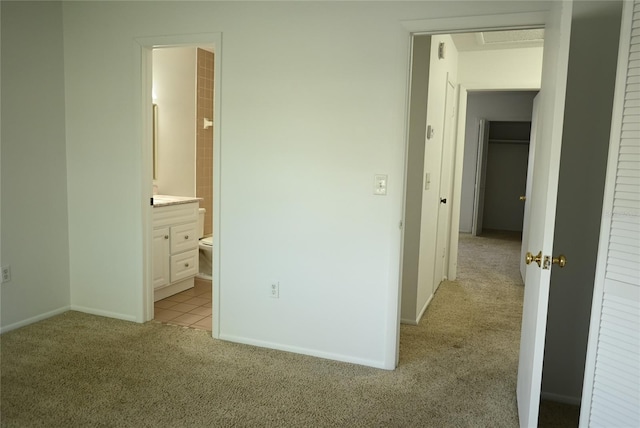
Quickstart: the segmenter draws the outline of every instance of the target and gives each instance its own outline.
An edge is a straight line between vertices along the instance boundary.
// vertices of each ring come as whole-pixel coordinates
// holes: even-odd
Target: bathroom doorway
[[[159,288],[154,280],[154,320],[163,323],[211,331],[212,321],[212,267],[213,169],[213,105],[214,57],[213,46],[180,46],[176,47],[155,47],[152,52],[152,96],[154,116],[154,159],[153,194],[197,198],[188,200],[199,207],[196,232],[198,241],[191,242],[193,249],[176,255],[171,251],[169,257],[155,256],[158,247],[154,246],[153,263],[164,264],[169,262],[170,280],[163,282]],[[196,244],[198,248],[197,268],[191,271],[195,278],[180,277],[174,282],[173,269],[182,268],[188,263],[197,264],[192,255],[188,262],[173,263],[175,258],[185,259],[184,253],[195,254]],[[184,228],[195,223],[192,215],[181,224],[170,228]],[[160,207],[154,207],[154,220],[159,212]],[[173,248],[175,238],[171,232],[170,241]]]
[[[220,67],[220,34],[158,37],[137,40],[141,46],[142,66],[142,109],[145,127],[145,147],[143,188],[148,189],[151,202],[144,235],[146,276],[144,283],[145,320],[211,331],[214,337],[218,337],[216,299],[218,279],[219,239],[212,232],[219,229],[219,145],[213,143],[219,141],[219,113],[214,106],[219,105],[219,83],[215,77]],[[189,274],[186,288],[158,295],[154,286],[155,269],[160,259],[154,251],[154,213],[153,198],[160,200],[165,195],[191,198],[189,204],[193,213],[186,222],[193,230],[189,235],[198,237],[190,251],[199,268]],[[202,251],[202,238],[207,238],[207,251]],[[170,252],[169,269],[174,264]],[[173,236],[164,239],[172,240]]]

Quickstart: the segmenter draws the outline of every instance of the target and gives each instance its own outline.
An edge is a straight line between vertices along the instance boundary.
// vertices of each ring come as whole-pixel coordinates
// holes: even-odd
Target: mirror
[[[153,148],[152,146],[153,156],[153,180],[157,180],[158,176],[158,104],[153,104],[152,134],[152,142]]]

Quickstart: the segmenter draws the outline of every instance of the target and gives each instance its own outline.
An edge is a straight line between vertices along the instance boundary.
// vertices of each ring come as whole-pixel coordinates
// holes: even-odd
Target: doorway
[[[536,378],[542,371],[538,372],[537,359],[531,365],[526,353],[530,348],[539,349],[539,344],[531,339],[531,334],[535,327],[531,327],[532,321],[537,322],[540,317],[536,315],[540,312],[535,303],[531,306],[531,293],[544,293],[545,283],[540,275],[539,275],[531,281],[531,287],[527,287],[529,297],[524,299],[530,303],[524,307],[529,309],[524,313],[523,320],[522,346],[525,350],[525,358],[521,358],[518,371],[518,400],[521,417],[521,421],[529,420],[532,410],[537,410],[539,402],[539,385]],[[564,31],[568,27],[567,20],[570,15],[570,7],[564,10],[558,10],[557,14],[551,14],[557,21],[550,23],[552,29],[554,25],[559,26],[564,30],[553,34],[553,38],[562,34],[562,44],[557,45],[551,44],[552,48],[545,49],[545,59],[549,54],[554,59],[562,62],[566,60],[568,49],[568,31]],[[544,74],[548,90],[552,92],[555,85],[562,89],[566,81],[566,74],[563,67],[556,69],[545,60]],[[557,133],[557,129],[561,126],[561,120],[554,122],[554,117],[561,116],[557,113],[563,108],[563,99],[554,100],[550,96],[547,100],[545,112],[549,117],[549,127],[544,131]],[[553,191],[549,188],[550,198],[546,198],[546,193],[537,193],[539,210],[553,210],[556,206],[545,202],[553,200]],[[535,225],[539,233],[541,228],[544,234],[540,234],[539,238],[545,239],[544,244],[547,249],[548,234],[552,234],[552,230],[546,227],[544,221],[538,221]],[[541,162],[541,167],[536,169],[537,183],[543,183],[545,175],[558,173],[544,168],[545,162]],[[458,161],[456,167],[456,177],[454,181],[459,189],[462,166]],[[547,139],[547,145],[553,145],[555,149],[560,148],[560,142],[554,135],[554,139]],[[465,93],[460,99],[460,110],[466,107],[466,94],[467,88],[462,88]],[[457,159],[461,158],[461,151],[463,144],[455,149]],[[449,266],[449,270],[454,272],[451,276],[455,278],[455,266]],[[460,201],[458,193],[453,199],[453,203]],[[552,150],[552,155],[556,156],[559,150]],[[425,211],[423,206],[422,216],[430,211]],[[542,219],[547,217],[541,216],[536,218]],[[452,246],[454,253],[458,250]],[[457,233],[451,235],[457,238]],[[457,256],[449,260],[455,260]],[[424,175],[428,178],[426,171]],[[432,78],[430,69],[430,79]],[[520,355],[524,355],[521,350]],[[464,80],[460,78],[459,82]],[[529,89],[537,89],[533,87]]]
[[[476,176],[479,120],[483,118],[506,123],[495,126],[496,141],[510,139],[528,141],[529,135],[524,123],[522,135],[510,136],[510,122],[531,122],[533,101],[540,87],[543,44],[540,39],[534,47],[532,40],[525,43],[526,49],[516,42],[508,50],[503,44],[500,49],[484,49],[477,43],[478,33],[445,35],[414,35],[413,44],[408,152],[405,194],[405,225],[403,248],[401,322],[416,325],[426,310],[441,281],[456,279],[459,232],[471,233]],[[488,73],[484,75],[476,71],[482,67],[491,67],[502,74]],[[520,69],[512,69],[506,65],[513,62],[515,56],[522,64]],[[522,194],[516,196],[516,208],[523,209]],[[473,79],[477,82],[471,85],[464,81]],[[522,173],[526,175],[526,156]],[[522,219],[517,229],[522,230]],[[491,151],[500,155],[500,149]]]
[[[210,212],[205,221],[205,233],[212,235],[212,275],[210,289],[208,293],[212,313],[210,329],[213,337],[219,338],[219,295],[220,223],[220,154],[221,150],[220,127],[215,125],[220,124],[220,79],[214,78],[210,84],[213,95],[204,100],[211,105],[211,110],[198,113],[193,119],[194,127],[208,130],[209,136],[205,133],[194,139],[193,156],[189,162],[193,165],[193,192],[191,196],[200,198],[211,207]],[[153,168],[154,164],[153,157],[153,50],[163,48],[192,48],[195,53],[194,60],[196,62],[198,47],[204,51],[215,52],[208,64],[212,70],[213,76],[218,76],[221,65],[221,35],[217,33],[178,36],[162,36],[137,39],[141,61],[141,82],[140,105],[142,129],[141,134],[143,145],[143,168],[142,187],[146,202],[152,199],[154,192]],[[146,203],[143,221],[143,263],[145,270],[142,293],[144,297],[143,319],[147,321],[154,319],[154,289],[152,281],[152,266],[153,254],[151,242],[152,230],[152,206]],[[196,140],[204,141],[208,139],[216,144],[209,144],[208,148],[198,147]],[[197,159],[201,162],[201,174],[195,174]],[[200,179],[202,185],[198,186],[195,175]],[[160,163],[158,173],[162,176],[162,167]],[[201,192],[213,192],[206,195]],[[197,100],[194,94],[194,105]]]
[[[523,232],[524,210],[527,177],[531,128],[531,122],[489,121],[483,119],[479,121],[480,136],[477,146],[477,160],[473,220],[471,234],[475,236],[482,235],[484,231]]]
[[[211,242],[213,212],[213,103],[214,57],[213,46],[154,47],[152,54],[152,94],[154,110],[154,164],[153,185],[154,201],[157,195],[186,198],[199,208],[196,213],[197,219],[192,215],[173,221],[169,230],[197,225],[187,232],[197,236],[190,243],[190,248],[183,247],[173,251],[175,235],[167,231],[167,225],[161,226],[153,251],[153,265],[166,265],[169,258],[170,280],[154,281],[154,320],[163,323],[199,329],[211,330],[212,320],[212,288],[211,284],[212,260]],[[174,280],[174,270],[180,268],[177,257],[195,266],[187,278],[186,273]],[[155,217],[169,215],[166,208],[156,207],[154,202],[154,238],[156,234]],[[163,247],[169,234],[171,251],[167,252]],[[183,254],[192,254],[189,259]]]

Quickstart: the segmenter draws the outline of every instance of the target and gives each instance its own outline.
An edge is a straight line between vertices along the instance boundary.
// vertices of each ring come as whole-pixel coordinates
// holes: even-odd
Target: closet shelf
[[[529,144],[530,140],[516,139],[491,139],[491,137],[488,141],[489,143],[504,144]]]

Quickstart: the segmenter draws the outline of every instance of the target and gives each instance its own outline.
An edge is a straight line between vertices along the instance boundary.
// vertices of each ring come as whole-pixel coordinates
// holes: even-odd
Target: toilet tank
[[[199,208],[198,217],[198,228],[199,238],[202,238],[204,234],[204,221],[206,210],[205,208]]]

